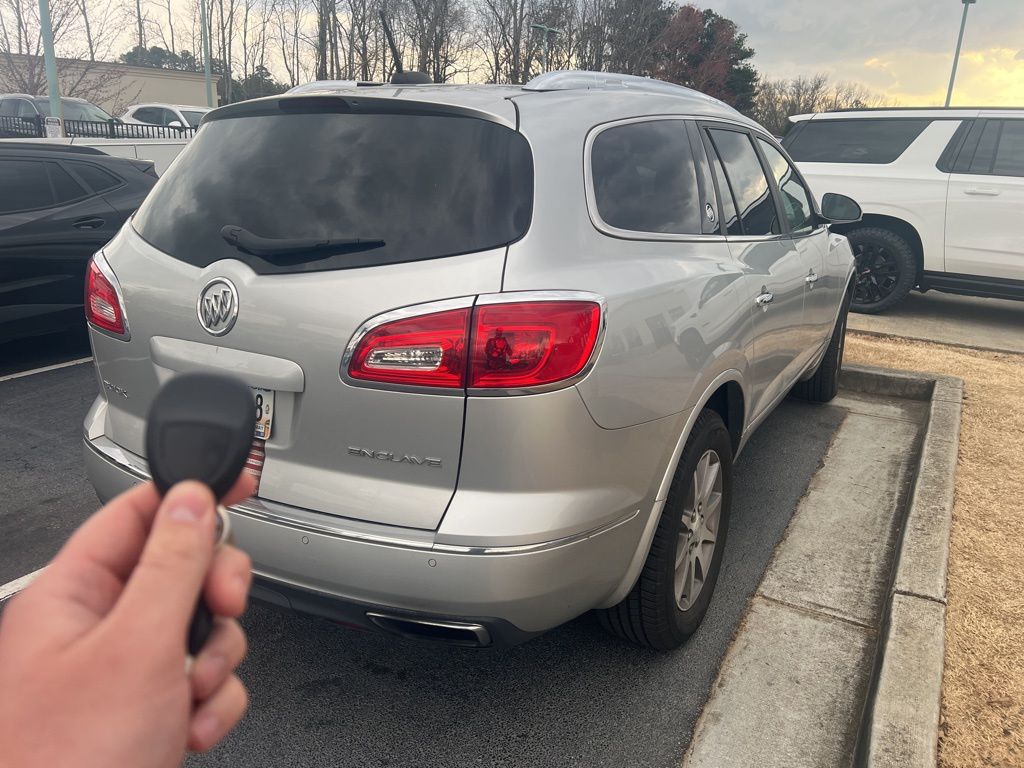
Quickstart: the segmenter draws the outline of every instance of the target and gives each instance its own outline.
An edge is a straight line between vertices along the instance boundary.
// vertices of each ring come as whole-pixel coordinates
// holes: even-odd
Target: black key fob
[[[252,444],[255,420],[255,400],[250,389],[238,379],[216,374],[190,373],[176,376],[167,382],[157,394],[149,410],[145,439],[149,467],[154,482],[161,496],[176,483],[186,480],[195,480],[208,485],[219,502],[233,485],[244,466]],[[201,597],[187,637],[188,653],[193,656],[204,646],[213,626],[212,614]]]

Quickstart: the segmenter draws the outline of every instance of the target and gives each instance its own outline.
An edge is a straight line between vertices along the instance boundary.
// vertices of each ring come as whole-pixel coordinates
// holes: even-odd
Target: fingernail
[[[186,491],[173,496],[169,501],[169,506],[166,513],[169,519],[182,522],[193,523],[200,521],[210,512],[211,508],[208,500],[200,494]]]
[[[203,744],[210,744],[216,741],[219,734],[220,726],[220,720],[218,716],[210,711],[199,716],[194,723],[193,727],[196,740]]]

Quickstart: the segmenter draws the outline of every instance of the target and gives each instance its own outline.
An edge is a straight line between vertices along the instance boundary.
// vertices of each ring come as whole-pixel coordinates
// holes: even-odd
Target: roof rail
[[[595,89],[618,89],[704,99],[725,106],[724,102],[687,87],[651,78],[613,73],[576,70],[560,70],[542,74],[532,79],[522,87],[525,91],[551,91]]]
[[[1018,110],[1024,110],[1023,106],[957,106],[922,106],[904,107],[900,106],[882,107],[871,107],[857,108],[858,107],[838,108],[825,111],[819,114],[854,112],[906,111],[937,111],[948,110],[952,111],[959,110],[990,110],[995,111]]]
[[[14,139],[16,140],[0,140],[0,150],[4,151],[13,150],[38,151],[64,152],[78,154],[100,155],[109,156],[101,150],[91,146],[56,143],[51,144],[40,141],[27,141]]]

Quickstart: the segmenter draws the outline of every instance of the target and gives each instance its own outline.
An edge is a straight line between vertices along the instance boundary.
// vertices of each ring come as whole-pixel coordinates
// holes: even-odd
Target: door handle
[[[992,187],[969,187],[964,189],[964,194],[975,196],[1000,196],[1000,190]]]
[[[805,279],[806,283],[811,287],[818,281],[819,277],[814,271],[815,270],[811,269]]]
[[[774,294],[766,290],[766,287],[762,287],[762,293],[755,298],[755,303],[765,311],[767,311],[768,305],[772,303],[774,299]]]
[[[91,230],[100,228],[104,226],[106,220],[96,217],[91,217],[76,220],[72,226],[81,230]]]

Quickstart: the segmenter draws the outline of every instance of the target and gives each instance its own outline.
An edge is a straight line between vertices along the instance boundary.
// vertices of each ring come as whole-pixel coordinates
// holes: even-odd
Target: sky
[[[754,65],[769,78],[825,73],[834,79],[858,82],[907,106],[943,104],[963,8],[960,0],[693,0],[700,7],[709,8],[733,20],[748,37],[748,44],[755,49]],[[952,105],[1024,106],[1024,0],[980,0],[970,7]]]

